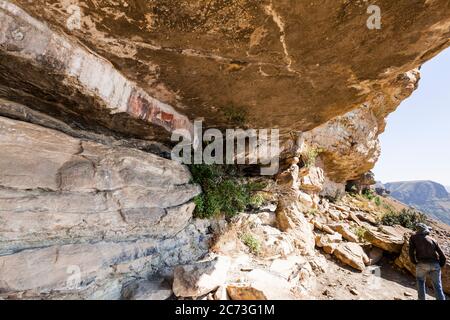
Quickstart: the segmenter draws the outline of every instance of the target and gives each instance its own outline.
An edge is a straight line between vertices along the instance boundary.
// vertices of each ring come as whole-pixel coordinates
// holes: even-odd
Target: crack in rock
[[[283,21],[282,17],[277,13],[273,7],[273,3],[271,0],[270,4],[264,7],[266,14],[270,16],[279,29],[280,33],[280,42],[283,48],[285,60],[287,64],[286,67],[288,71],[296,74],[300,74],[298,71],[292,68],[293,59],[289,53],[288,47],[286,41],[285,24]]]

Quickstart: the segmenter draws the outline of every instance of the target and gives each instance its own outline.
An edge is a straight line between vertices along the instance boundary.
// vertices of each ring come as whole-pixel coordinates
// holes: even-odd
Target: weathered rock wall
[[[41,75],[40,82],[55,85],[62,80],[50,71],[62,68],[68,70],[67,63],[82,52],[88,52],[92,74],[112,75],[111,66],[145,93],[145,100],[158,107],[163,103],[192,119],[203,118],[210,127],[235,126],[229,113],[243,111],[246,115],[244,123],[252,127],[279,127],[285,133],[292,131],[308,131],[371,100],[377,92],[384,91],[402,74],[420,66],[449,45],[450,9],[448,0],[421,1],[399,0],[380,0],[375,3],[381,8],[382,26],[380,30],[370,30],[367,25],[369,3],[358,1],[341,2],[332,0],[303,2],[294,0],[276,1],[256,1],[252,0],[230,1],[170,0],[109,2],[111,1],[24,0],[2,1],[0,7],[2,18],[1,67],[8,68],[11,57],[26,55],[27,64],[14,63],[17,73],[29,68],[37,56],[29,55],[44,43],[31,36],[37,35],[45,41],[51,34],[50,50],[40,52],[45,71]],[[26,99],[26,94],[37,95],[39,86],[24,87],[30,79],[22,79],[15,92],[6,92],[5,96]],[[79,96],[60,94],[67,99],[66,108],[72,109],[77,105],[90,105]],[[36,33],[39,22],[46,22],[49,27]],[[103,93],[105,88],[99,79],[91,79]],[[1,78],[10,81],[6,68],[0,72]],[[93,53],[100,55],[112,63],[108,64]],[[69,89],[74,90],[74,84],[69,82]]]
[[[296,1],[277,3],[271,1],[211,2],[207,5],[201,1],[161,1],[124,3],[68,1],[2,1],[0,8],[2,36],[0,40],[0,97],[19,102],[78,127],[101,133],[168,142],[167,130],[191,129],[191,121],[197,118],[205,119],[207,126],[226,127],[242,126],[280,128],[284,140],[289,139],[288,132],[303,131],[307,142],[323,147],[321,158],[327,178],[336,184],[355,179],[372,168],[380,155],[378,135],[384,131],[386,116],[415,90],[419,77],[416,68],[448,46],[450,18],[448,1],[379,1],[382,23],[381,30],[371,30],[366,26],[368,4],[351,2],[344,5],[334,1],[303,4]]]
[[[60,132],[16,120],[0,117],[0,148],[2,152],[0,159],[0,294],[14,294],[25,291],[30,295],[38,295],[50,291],[70,293],[67,282],[73,272],[79,272],[78,295],[88,288],[90,296],[97,291],[92,288],[109,279],[116,279],[120,284],[132,276],[148,276],[175,265],[195,260],[206,253],[208,245],[207,222],[193,221],[192,214],[194,207],[192,198],[200,192],[199,187],[190,183],[191,176],[187,168],[175,162],[133,149],[118,147],[109,147],[98,143],[76,139]]]
[[[7,1],[0,1],[0,72],[2,80],[0,84],[0,96],[19,102],[50,114],[67,122],[74,122],[81,126],[86,126],[91,130],[102,132],[110,130],[129,136],[138,136],[150,139],[165,140],[164,132],[179,129],[191,130],[191,124],[188,118],[174,110],[170,105],[164,103],[153,97],[135,83],[129,80],[108,61],[72,39],[55,32],[44,23],[30,16],[19,7]]]

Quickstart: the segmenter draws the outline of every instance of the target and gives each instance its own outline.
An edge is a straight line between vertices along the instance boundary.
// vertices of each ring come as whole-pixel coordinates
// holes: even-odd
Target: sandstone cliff
[[[110,147],[95,142],[79,140],[57,131],[23,122],[0,117],[0,144],[2,151],[0,162],[0,291],[30,296],[50,292],[54,295],[70,294],[85,298],[102,295],[106,298],[120,298],[122,285],[135,277],[145,277],[182,263],[197,259],[207,253],[208,243],[207,221],[192,221],[193,206],[192,198],[200,192],[199,187],[190,183],[190,174],[187,168],[175,162],[133,149],[120,147]],[[67,280],[73,272],[77,279],[74,287],[70,287]]]
[[[172,290],[180,297],[198,298],[206,294],[215,299],[230,297],[293,298],[313,298],[314,282],[325,274],[330,260],[364,272],[382,250],[399,256],[407,231],[400,227],[378,229],[380,214],[372,201],[368,204],[345,196],[345,183],[371,184],[366,173],[374,167],[380,152],[378,137],[384,130],[386,117],[418,87],[420,65],[450,45],[450,3],[446,0],[378,0],[383,22],[381,30],[369,30],[366,1],[220,1],[183,0],[159,1],[0,0],[0,275],[0,295],[7,298],[169,298],[166,280],[173,284]],[[188,168],[169,159],[171,145],[170,134],[180,128],[190,133],[194,120],[203,119],[207,128],[280,128],[283,149],[280,173],[268,179],[269,208],[223,221],[194,219],[195,197],[203,191],[193,183]],[[207,254],[209,250],[233,258],[214,258]],[[362,230],[367,231],[368,238],[361,238]],[[238,285],[241,276],[249,281]],[[263,268],[254,267],[265,260]]]

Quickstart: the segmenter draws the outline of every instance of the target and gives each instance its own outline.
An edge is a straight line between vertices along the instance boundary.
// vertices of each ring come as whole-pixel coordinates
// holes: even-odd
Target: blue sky
[[[448,49],[424,65],[421,70],[422,75],[419,87],[409,99],[405,100],[395,112],[389,116],[385,133],[381,136],[382,154],[380,159],[375,168],[376,179],[385,182],[417,180],[432,180],[450,187],[450,49]]]

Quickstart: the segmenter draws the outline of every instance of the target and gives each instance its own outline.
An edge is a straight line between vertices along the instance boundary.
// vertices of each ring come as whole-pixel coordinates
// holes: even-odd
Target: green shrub
[[[365,235],[368,229],[363,226],[357,226],[357,227],[353,229],[355,234],[361,242],[362,241],[365,239]]]
[[[392,205],[385,203],[383,203],[383,208],[386,210],[391,211],[395,211],[394,207]]]
[[[374,200],[376,197],[375,193],[371,190],[370,189],[366,189],[362,194],[364,198],[365,198],[370,201]]]
[[[375,197],[374,201],[377,206],[380,207],[382,203],[382,201],[380,197],[378,196],[376,197]]]
[[[264,184],[244,182],[235,166],[209,165],[201,165],[194,165],[190,166],[191,172],[193,177],[192,181],[201,186],[203,193],[194,199],[196,206],[194,214],[199,218],[210,218],[223,213],[227,217],[232,217],[249,208],[256,208],[262,205],[263,200],[254,192],[265,188]]]
[[[249,205],[251,206],[251,207],[256,209],[262,207],[265,201],[264,197],[260,194],[255,194],[250,197]]]
[[[259,241],[255,236],[250,233],[245,233],[241,238],[242,242],[248,247],[253,254],[257,255],[259,254],[261,249],[261,245]]]
[[[310,147],[302,156],[302,159],[305,166],[305,167],[310,168],[314,166],[317,158],[323,151],[321,148],[314,147]]]
[[[381,223],[388,226],[399,225],[410,229],[414,229],[418,223],[424,223],[427,217],[423,214],[411,209],[404,209],[399,212],[391,211],[385,214],[381,219]]]

